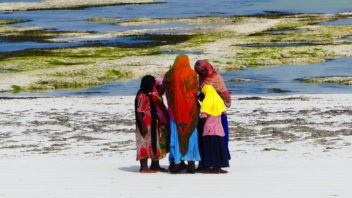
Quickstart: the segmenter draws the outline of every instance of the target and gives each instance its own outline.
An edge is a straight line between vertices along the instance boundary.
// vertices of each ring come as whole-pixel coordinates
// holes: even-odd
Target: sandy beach
[[[352,9],[350,0],[328,1],[294,1],[272,0],[268,1],[156,0],[6,0],[0,2],[0,198],[121,198],[167,197],[236,198],[352,198],[352,163]],[[141,174],[136,156],[134,95],[139,86],[139,80],[143,75],[164,76],[179,54],[188,54],[192,68],[197,60],[206,60],[214,66],[224,79],[227,87],[232,94],[232,107],[227,110],[229,125],[229,149],[232,157],[226,174],[183,173],[179,174],[163,173]],[[160,160],[161,167],[169,168],[168,158]]]
[[[352,140],[352,94],[336,95],[321,95],[263,96],[259,97],[247,96],[233,96],[232,108],[228,110],[230,130],[230,149],[232,157],[228,174],[222,175],[196,174],[186,174],[175,175],[164,173],[145,175],[138,173],[139,164],[135,159],[135,147],[133,101],[133,96],[91,97],[72,97],[0,99],[0,146],[0,197],[174,197],[292,197],[320,197],[352,197],[349,185],[352,181],[352,171],[350,167],[352,160],[351,144]],[[160,164],[166,168],[169,162],[164,158]]]

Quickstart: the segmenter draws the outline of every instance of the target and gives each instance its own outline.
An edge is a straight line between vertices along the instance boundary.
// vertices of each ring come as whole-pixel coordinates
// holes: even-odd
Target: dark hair
[[[141,80],[140,88],[143,92],[148,93],[152,91],[153,89],[153,87],[155,83],[156,82],[154,77],[150,75],[145,75],[147,76],[144,76]]]
[[[137,100],[139,95],[144,93],[149,99],[150,104],[151,116],[151,122],[152,120],[151,127],[151,133],[152,149],[154,154],[156,155],[157,151],[157,135],[156,124],[157,116],[156,107],[149,93],[153,90],[153,87],[155,83],[156,82],[154,77],[150,75],[145,75],[141,80],[140,89],[137,93],[137,95],[135,101],[135,113],[137,125],[141,132],[141,120],[139,120],[137,114],[138,102]]]

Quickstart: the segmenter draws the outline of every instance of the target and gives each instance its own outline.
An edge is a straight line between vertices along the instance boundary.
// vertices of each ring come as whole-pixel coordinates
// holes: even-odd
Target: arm
[[[197,128],[201,135],[202,133],[203,135],[203,131],[207,116],[205,113],[201,113],[200,119],[198,124]]]
[[[147,128],[144,124],[143,121],[144,113],[142,112],[137,112],[137,125],[141,135],[143,136],[141,137],[145,137],[146,136],[148,131],[147,132]]]
[[[220,95],[224,102],[226,107],[229,108],[231,107],[231,92],[225,91],[226,92],[222,92]]]
[[[147,135],[148,131],[147,127],[144,122],[145,112],[149,111],[148,110],[149,102],[146,102],[150,100],[143,94],[141,94],[138,99],[136,114],[136,118],[137,126],[141,135],[144,137]]]
[[[220,96],[223,100],[225,104],[226,107],[229,108],[231,107],[231,92],[228,91],[226,86],[224,82],[225,81],[219,81],[217,82],[212,84],[213,86],[216,90]]]

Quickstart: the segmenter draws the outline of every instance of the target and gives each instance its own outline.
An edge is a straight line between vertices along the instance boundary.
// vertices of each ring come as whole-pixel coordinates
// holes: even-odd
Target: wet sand
[[[1,127],[0,134],[1,140],[0,154],[10,157],[47,154],[52,155],[71,155],[75,154],[93,156],[102,156],[114,154],[134,149],[134,125],[133,96],[104,96],[102,97],[63,97],[41,98],[5,98],[0,99],[0,123]],[[346,138],[352,137],[352,111],[350,94],[340,95],[331,95],[298,95],[278,97],[274,96],[266,97],[253,97],[247,96],[234,97],[232,108],[228,110],[230,129],[230,140],[237,144],[254,146],[263,145],[262,149],[275,145],[283,149],[288,145],[298,143],[310,146],[314,145],[321,153],[329,147],[339,150],[349,148],[351,144]],[[239,149],[234,147],[233,151]]]

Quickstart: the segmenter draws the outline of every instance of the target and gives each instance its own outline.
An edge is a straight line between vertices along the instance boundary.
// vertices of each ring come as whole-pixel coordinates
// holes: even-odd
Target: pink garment
[[[163,84],[163,77],[156,77],[155,80],[156,81],[152,91],[152,94],[156,94],[160,95],[160,92],[159,94],[156,88],[158,86],[162,86]]]
[[[165,116],[165,113],[167,113],[167,110],[164,104],[163,99],[161,93],[158,92],[156,87],[158,86],[162,86],[163,84],[163,77],[156,77],[155,80],[156,81],[152,91],[151,94],[153,100],[156,105],[157,114],[159,119],[163,124],[167,125],[169,124],[169,120],[166,114]]]
[[[207,73],[207,77],[201,77],[203,76],[199,75],[199,85],[200,89],[202,89],[204,85],[212,85],[214,88],[222,98],[227,108],[231,107],[231,92],[228,91],[224,82],[224,80],[215,70],[212,65],[211,65],[207,62],[203,60],[198,60],[196,64],[195,69],[197,73],[204,68],[206,68]]]
[[[206,118],[206,122],[205,122],[203,130],[203,134],[201,135],[205,136],[210,135],[214,135],[224,137],[225,135],[223,127],[221,121],[221,115],[219,116],[212,116],[206,113],[202,112],[201,114],[201,118]]]
[[[172,109],[168,104],[168,112],[170,120],[176,121],[175,120]]]

